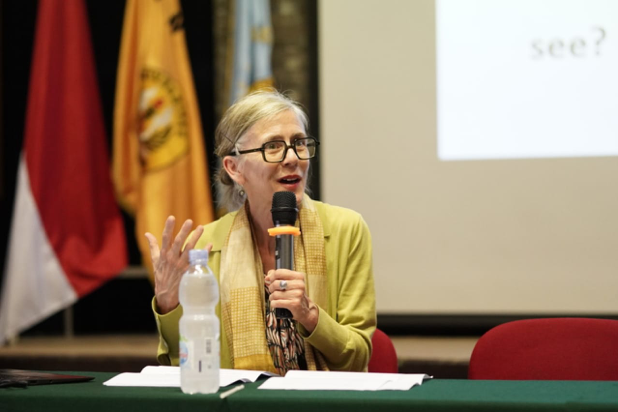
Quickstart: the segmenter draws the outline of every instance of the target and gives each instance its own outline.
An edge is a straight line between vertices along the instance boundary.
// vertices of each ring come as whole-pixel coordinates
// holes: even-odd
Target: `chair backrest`
[[[513,321],[495,327],[482,336],[476,344],[470,359],[468,379],[513,380],[618,380],[618,320],[580,318],[544,318]]]
[[[369,362],[368,369],[369,372],[393,373],[398,373],[398,362],[395,348],[391,340],[383,331],[376,329],[372,337],[372,354]]]

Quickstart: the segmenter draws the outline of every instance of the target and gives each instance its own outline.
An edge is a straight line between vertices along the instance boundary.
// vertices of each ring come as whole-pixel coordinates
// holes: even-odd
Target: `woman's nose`
[[[299,160],[298,157],[294,151],[292,147],[288,147],[285,157],[283,161],[284,165],[292,164],[296,164]]]

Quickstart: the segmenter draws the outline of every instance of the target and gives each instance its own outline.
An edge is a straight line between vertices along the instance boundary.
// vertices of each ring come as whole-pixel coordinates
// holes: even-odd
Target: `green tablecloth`
[[[0,411],[84,411],[88,412],[107,411],[117,412],[126,411],[170,412],[193,411],[216,411],[321,412],[332,411],[355,412],[361,410],[385,412],[402,411],[536,411],[618,411],[618,382],[534,381],[478,381],[433,379],[408,391],[388,391],[368,392],[346,391],[269,391],[256,389],[262,383],[246,384],[246,388],[224,399],[220,399],[218,395],[185,395],[177,388],[142,388],[106,387],[101,384],[116,374],[110,373],[75,372],[96,377],[92,382],[36,386],[25,388],[0,388]]]

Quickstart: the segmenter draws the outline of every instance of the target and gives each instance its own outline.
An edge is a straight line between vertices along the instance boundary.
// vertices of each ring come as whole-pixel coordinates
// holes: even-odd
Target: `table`
[[[257,389],[261,382],[246,384],[246,388],[222,400],[218,395],[185,395],[177,388],[127,388],[102,386],[103,382],[116,374],[112,373],[90,372],[68,372],[96,377],[92,382],[36,386],[25,388],[0,388],[0,408],[1,412],[26,411],[84,411],[88,412],[109,411],[115,412],[130,411],[164,412],[201,411],[325,412],[330,411],[354,412],[363,410],[384,412],[407,411],[563,411],[618,411],[618,382],[560,381],[486,381],[433,379],[408,391],[358,392],[352,391],[270,391]]]

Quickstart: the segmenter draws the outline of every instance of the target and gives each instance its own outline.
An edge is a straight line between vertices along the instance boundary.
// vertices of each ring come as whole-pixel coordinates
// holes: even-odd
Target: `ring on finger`
[[[285,291],[286,290],[288,285],[286,280],[281,280],[279,286],[281,291]]]

